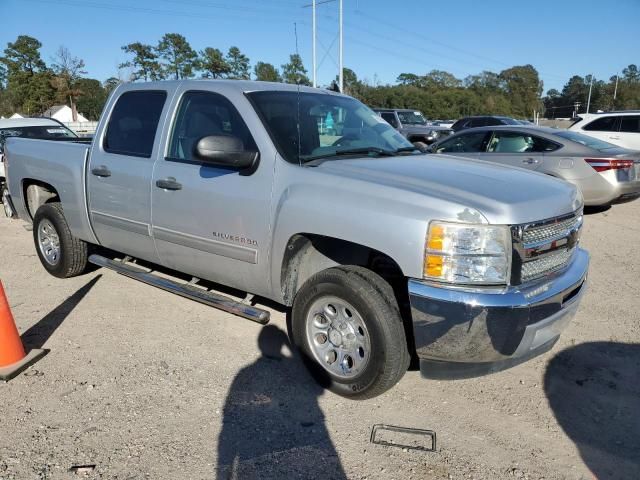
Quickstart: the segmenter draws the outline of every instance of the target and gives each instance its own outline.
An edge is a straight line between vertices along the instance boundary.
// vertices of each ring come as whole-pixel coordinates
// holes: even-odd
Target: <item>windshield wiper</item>
[[[408,152],[417,151],[415,150],[420,150],[420,149],[414,146],[409,146],[405,147],[402,147],[395,150],[395,153]]]
[[[334,152],[312,156],[303,156],[299,159],[304,163],[316,160],[339,156],[363,154],[374,154],[377,156],[395,156],[398,151],[384,149],[377,147],[361,147],[357,148],[338,150]]]

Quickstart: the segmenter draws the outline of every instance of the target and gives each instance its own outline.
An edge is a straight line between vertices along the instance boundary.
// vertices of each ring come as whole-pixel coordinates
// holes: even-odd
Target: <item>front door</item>
[[[176,95],[177,110],[173,125],[167,126],[169,142],[165,158],[160,158],[155,167],[152,185],[152,228],[158,252],[164,265],[196,276],[257,293],[265,293],[268,246],[270,209],[270,197],[273,179],[273,158],[262,148],[263,157],[256,171],[251,173],[206,164],[196,157],[195,148],[199,139],[211,135],[231,135],[240,139],[246,150],[259,150],[245,122],[229,99],[221,94],[208,91],[189,90],[185,88]],[[244,96],[233,89],[226,94],[239,96],[233,100],[244,105],[255,123],[260,121]]]
[[[104,131],[96,132],[103,142],[95,142],[91,155],[88,175],[89,209],[94,230],[101,245],[140,258],[156,262],[158,259],[150,229],[151,209],[151,180],[155,156],[159,146],[159,126],[167,96],[167,90],[134,90],[126,92],[118,97]]]

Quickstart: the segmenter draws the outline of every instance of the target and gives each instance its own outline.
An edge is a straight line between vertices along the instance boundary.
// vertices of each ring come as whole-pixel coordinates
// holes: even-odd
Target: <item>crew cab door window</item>
[[[124,155],[150,158],[152,152],[159,120],[166,98],[166,91],[131,91],[121,95],[112,112],[104,138],[103,147],[106,152]]]
[[[212,92],[190,91],[183,95],[171,136],[168,157],[181,160],[194,160],[195,147],[199,140],[209,135],[230,135],[239,138],[247,150],[257,150],[255,143],[245,123],[231,102],[221,95]]]

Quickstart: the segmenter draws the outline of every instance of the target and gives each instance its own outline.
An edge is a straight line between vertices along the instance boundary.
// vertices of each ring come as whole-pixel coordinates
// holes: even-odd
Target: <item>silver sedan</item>
[[[435,143],[428,148],[431,153],[452,155],[521,167],[563,179],[574,184],[580,188],[586,205],[593,206],[608,205],[632,200],[640,197],[640,152],[630,150],[572,131],[532,126],[516,126],[509,125],[476,128],[468,129]]]

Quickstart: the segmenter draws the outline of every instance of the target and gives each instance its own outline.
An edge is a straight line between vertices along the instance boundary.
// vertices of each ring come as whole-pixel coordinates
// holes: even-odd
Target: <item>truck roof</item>
[[[41,118],[26,118],[4,119],[0,119],[0,128],[13,128],[20,127],[43,126],[48,126],[53,125],[60,126],[60,123],[56,120],[51,119],[49,118],[43,117]]]
[[[186,79],[184,80],[170,80],[149,82],[131,83],[126,83],[122,84],[117,88],[121,91],[140,89],[176,87],[180,85],[189,84],[195,87],[199,86],[224,85],[225,88],[234,88],[241,92],[264,91],[298,91],[308,93],[322,93],[341,96],[343,94],[322,88],[315,88],[307,86],[275,82],[270,82],[246,80],[212,79]]]

